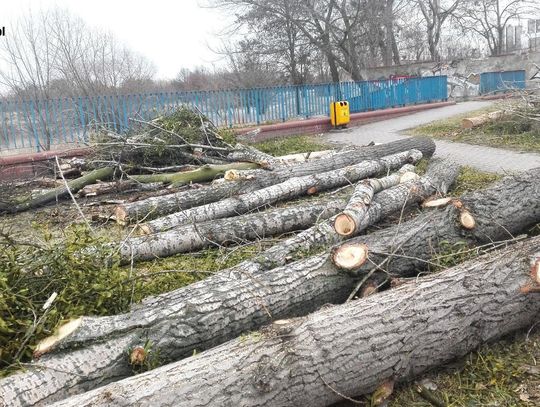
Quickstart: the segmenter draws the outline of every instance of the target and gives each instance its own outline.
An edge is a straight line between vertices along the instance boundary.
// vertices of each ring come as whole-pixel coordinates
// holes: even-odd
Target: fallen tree
[[[407,163],[417,163],[422,157],[422,153],[416,149],[373,160],[368,160],[358,164],[331,171],[300,177],[294,177],[278,184],[230,198],[178,212],[146,223],[140,226],[141,230],[147,234],[165,231],[189,223],[196,223],[238,215],[260,207],[284,200],[288,200],[306,195],[312,195],[322,191],[329,190],[352,183],[383,172],[397,169]]]
[[[252,273],[253,262],[242,263],[231,269],[222,271],[202,281],[161,296],[147,298],[126,314],[108,317],[81,317],[60,328],[57,334],[42,342],[36,350],[36,363],[27,367],[28,371],[0,380],[0,396],[8,406],[46,404],[130,375],[132,370],[127,354],[148,341],[159,353],[161,363],[167,363],[192,355],[194,351],[210,348],[276,319],[304,315],[328,303],[344,302],[359,282],[356,278],[334,266],[331,254],[325,253],[268,271]],[[452,204],[443,210],[435,208],[414,219],[355,239],[367,246],[370,260],[361,265],[364,275],[381,268],[393,276],[408,276],[426,269],[431,259],[442,246],[463,242],[471,246],[504,240],[540,222],[540,169],[534,169],[515,177],[507,177],[497,184],[485,190],[464,196],[459,200],[478,221],[473,231],[463,229],[458,221],[461,210]]]
[[[195,191],[181,192],[164,196],[150,198],[133,203],[120,205],[115,210],[115,216],[118,223],[123,224],[136,222],[142,219],[154,218],[198,206],[218,201],[226,198],[261,189],[284,181],[290,178],[304,176],[333,170],[356,164],[369,159],[375,159],[413,149],[419,150],[425,158],[431,157],[435,150],[435,143],[429,138],[409,138],[389,143],[341,152],[312,161],[297,164],[277,166],[272,172],[263,170],[257,171],[251,179],[225,183],[212,186],[207,186]]]
[[[209,246],[224,245],[228,243],[237,243],[305,229],[338,213],[345,208],[347,202],[345,198],[330,199],[326,198],[302,203],[292,206],[273,209],[251,214],[182,226],[171,230],[146,236],[130,238],[122,242],[120,255],[124,262],[137,261],[169,256],[180,253],[195,251]],[[407,164],[394,174],[371,181],[383,188],[390,188],[411,177],[414,166]]]
[[[411,379],[430,369],[465,355],[482,344],[534,323],[540,310],[540,296],[523,290],[530,286],[540,289],[540,236],[489,254],[437,274],[367,298],[321,311],[304,318],[276,321],[259,334],[237,339],[198,355],[60,402],[56,407],[81,406],[128,406],[139,405],[168,406],[180,402],[186,406],[295,406],[299,405],[326,406],[348,397],[371,393],[382,384]]]

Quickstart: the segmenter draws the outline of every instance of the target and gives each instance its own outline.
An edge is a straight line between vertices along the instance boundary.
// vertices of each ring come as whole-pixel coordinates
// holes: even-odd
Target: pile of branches
[[[92,140],[95,152],[94,160],[111,160],[119,164],[135,167],[175,166],[185,164],[216,164],[228,162],[227,155],[235,148],[222,137],[223,131],[218,130],[214,124],[198,110],[194,110],[183,105],[172,112],[158,116],[149,121],[130,117],[131,124],[128,133],[120,134],[106,131],[93,135]]]
[[[415,138],[384,144],[329,153],[297,164],[273,158],[265,168],[227,171],[221,180],[197,189],[156,196],[116,207],[114,215],[120,224],[135,224],[140,234],[120,242],[120,261],[128,265],[141,260],[197,251],[204,247],[238,243],[270,236],[287,236],[252,258],[183,288],[144,300],[125,313],[102,317],[85,316],[73,319],[37,345],[27,370],[0,380],[0,398],[7,405],[107,406],[162,405],[324,406],[372,392],[372,405],[382,405],[396,382],[407,380],[465,354],[484,343],[534,323],[540,308],[540,238],[522,235],[540,221],[540,168],[505,178],[489,188],[456,198],[447,195],[459,172],[459,166],[444,159],[431,159],[424,174],[417,174],[415,164],[432,156],[436,147],[431,139]],[[483,255],[444,270],[437,257],[450,244]],[[133,370],[146,372],[133,376]],[[291,201],[309,196],[310,200]]]

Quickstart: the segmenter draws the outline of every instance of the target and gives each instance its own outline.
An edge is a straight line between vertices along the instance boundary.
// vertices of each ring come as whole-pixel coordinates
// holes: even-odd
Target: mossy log
[[[176,187],[192,183],[206,182],[211,181],[218,176],[223,174],[229,170],[246,170],[258,168],[260,165],[249,162],[238,162],[227,164],[217,165],[207,164],[191,171],[187,171],[172,173],[134,175],[130,175],[129,178],[140,183],[152,183],[159,182],[167,184],[171,184]]]
[[[385,144],[344,151],[320,159],[297,164],[285,164],[278,166],[272,171],[259,170],[248,180],[243,179],[237,182],[230,182],[201,188],[195,191],[185,191],[163,196],[150,198],[133,203],[120,205],[115,210],[115,217],[118,223],[122,224],[133,223],[145,219],[150,219],[214,202],[230,197],[258,190],[284,181],[290,178],[316,174],[356,164],[366,160],[375,159],[413,149],[419,150],[425,158],[431,157],[435,150],[435,143],[430,138],[409,138]]]
[[[27,371],[0,380],[0,397],[7,406],[44,405],[130,375],[132,371],[128,356],[129,351],[150,341],[154,350],[158,350],[162,364],[193,355],[194,350],[208,349],[278,319],[305,315],[328,303],[339,303],[345,301],[359,281],[354,276],[339,269],[332,263],[332,253],[325,253],[268,271],[252,273],[253,262],[245,262],[233,268],[219,272],[205,280],[160,296],[148,298],[125,314],[107,317],[83,317],[60,329],[58,334],[41,343],[35,351],[41,357],[27,367]],[[412,220],[354,239],[367,247],[370,261],[361,264],[362,275],[375,270],[382,261],[388,259],[383,269],[396,276],[409,276],[427,268],[428,261],[440,250],[456,243],[465,242],[471,246],[509,238],[540,222],[540,168],[515,177],[507,177],[488,189],[463,196],[461,209],[454,205],[432,209]],[[476,219],[476,227],[471,231],[462,229],[457,219],[462,208],[467,208]],[[489,282],[484,272],[479,277]]]
[[[540,236],[502,250],[485,255],[432,276],[421,278],[392,290],[317,312],[307,317],[277,321],[262,329],[260,333],[237,339],[198,355],[103,387],[58,403],[56,407],[134,406],[139,405],[168,406],[179,403],[183,406],[327,406],[349,397],[372,393],[382,385],[411,379],[431,369],[463,356],[480,346],[517,330],[531,326],[535,322],[540,311],[540,294],[523,292],[523,286],[540,287],[531,274],[531,268],[537,272],[540,267]]]
[[[412,150],[373,160],[368,160],[358,164],[335,170],[302,177],[295,177],[283,182],[255,191],[172,214],[143,224],[141,228],[146,234],[155,233],[171,229],[189,223],[196,223],[233,216],[245,213],[251,210],[281,201],[288,200],[306,195],[312,195],[317,193],[353,183],[365,178],[377,175],[382,172],[397,169],[405,164],[418,162],[422,157],[422,153],[417,150]]]
[[[103,167],[105,168],[96,169],[76,179],[67,182],[67,187],[64,185],[58,187],[50,191],[33,198],[15,205],[12,210],[15,212],[19,212],[39,207],[62,198],[69,196],[69,191],[75,193],[87,185],[93,184],[100,180],[106,180],[111,179],[115,171],[115,167]]]

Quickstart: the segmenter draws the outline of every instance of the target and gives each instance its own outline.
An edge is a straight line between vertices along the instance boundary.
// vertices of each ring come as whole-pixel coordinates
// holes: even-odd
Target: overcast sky
[[[0,26],[9,26],[14,19],[31,9],[32,12],[57,6],[68,9],[84,19],[91,26],[111,31],[132,49],[149,58],[156,65],[158,78],[173,78],[183,66],[190,68],[200,65],[222,64],[219,56],[212,52],[209,48],[217,48],[220,43],[219,33],[229,24],[229,20],[217,10],[199,7],[200,0],[24,0],[3,0],[0,9]]]

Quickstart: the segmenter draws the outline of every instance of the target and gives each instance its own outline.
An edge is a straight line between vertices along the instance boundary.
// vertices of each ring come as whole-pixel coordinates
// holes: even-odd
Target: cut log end
[[[460,215],[459,219],[461,224],[464,229],[471,230],[475,228],[476,224],[475,220],[472,214],[466,210],[463,210]]]
[[[352,217],[344,213],[340,213],[342,214],[337,215],[334,222],[334,228],[337,233],[342,236],[351,236],[354,232],[356,228],[356,222],[352,218]]]
[[[145,235],[149,235],[154,233],[154,231],[150,225],[146,224],[143,224],[136,226],[136,234],[141,236]]]
[[[75,319],[73,319],[61,326],[58,330],[56,334],[50,336],[39,342],[34,351],[34,357],[37,358],[53,349],[60,341],[73,333],[80,326],[82,322],[82,317]]]
[[[346,244],[335,249],[333,255],[332,260],[334,264],[338,267],[342,269],[348,270],[352,270],[356,269],[360,267],[364,264],[368,257],[368,247],[363,244]]]
[[[540,259],[536,258],[534,258],[531,263],[531,276],[536,285],[540,285]]]
[[[142,346],[135,346],[130,353],[130,361],[131,365],[142,365],[146,359],[147,355],[147,353],[146,349]]]
[[[229,170],[227,171],[226,171],[223,178],[227,181],[233,181],[238,180],[240,176],[238,171],[236,170]]]
[[[437,208],[441,207],[446,206],[452,201],[452,198],[448,197],[444,198],[430,198],[425,201],[422,205],[423,208]]]
[[[318,193],[318,188],[314,186],[315,187],[310,187],[307,191],[307,195],[313,195]]]
[[[400,183],[404,183],[410,181],[414,181],[420,178],[421,177],[417,174],[411,171],[406,172],[400,176]]]
[[[128,224],[129,223],[128,214],[124,207],[122,206],[117,206],[114,211],[114,216],[118,224],[124,226]]]

